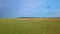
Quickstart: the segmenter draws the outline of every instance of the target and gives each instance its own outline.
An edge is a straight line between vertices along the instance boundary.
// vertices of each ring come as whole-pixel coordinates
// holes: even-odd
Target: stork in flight
[[[51,7],[48,7],[50,6],[46,7],[48,9]]]

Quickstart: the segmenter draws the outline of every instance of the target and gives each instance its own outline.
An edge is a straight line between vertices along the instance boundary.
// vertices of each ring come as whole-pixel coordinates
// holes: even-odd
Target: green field
[[[40,19],[36,20],[31,20],[33,19],[29,20],[25,20],[13,19],[0,19],[0,34],[60,34],[60,19],[57,18],[56,20],[54,19],[52,19],[48,20],[50,19],[43,20],[45,19],[41,19],[39,20]]]

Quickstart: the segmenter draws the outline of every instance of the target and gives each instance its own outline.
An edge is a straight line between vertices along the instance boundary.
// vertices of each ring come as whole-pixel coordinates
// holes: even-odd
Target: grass
[[[13,19],[0,19],[0,34],[60,34],[60,19],[57,18],[56,20],[50,19],[45,19],[47,20],[42,19],[38,20],[25,20]]]
[[[12,19],[0,19],[0,34],[15,34],[16,30],[16,20]]]

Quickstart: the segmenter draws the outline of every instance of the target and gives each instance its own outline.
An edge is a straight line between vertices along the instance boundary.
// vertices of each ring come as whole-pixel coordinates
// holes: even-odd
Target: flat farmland
[[[1,19],[0,17],[0,34],[15,34],[16,30],[16,19],[7,19],[3,18]]]
[[[13,19],[14,18],[9,19],[11,18],[7,19],[3,18],[5,19],[0,19],[0,34],[60,34],[60,18],[23,18],[21,19],[22,18],[17,19],[19,18]]]

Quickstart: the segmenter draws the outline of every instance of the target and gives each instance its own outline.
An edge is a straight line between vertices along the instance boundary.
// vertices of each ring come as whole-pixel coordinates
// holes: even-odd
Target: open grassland
[[[22,18],[18,19],[0,19],[0,34],[60,34],[60,17],[59,19],[57,18],[28,18],[22,19],[24,18],[20,19]]]
[[[6,18],[2,19],[0,17],[0,34],[15,34],[16,30],[16,19],[4,19]]]

